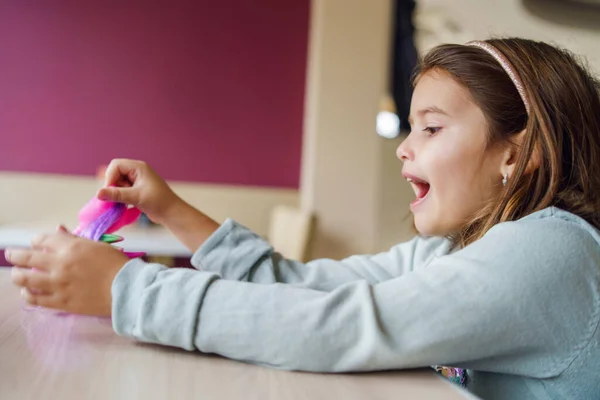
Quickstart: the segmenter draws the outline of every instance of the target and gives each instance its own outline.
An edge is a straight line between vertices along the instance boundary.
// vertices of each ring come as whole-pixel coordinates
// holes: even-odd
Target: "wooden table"
[[[17,289],[10,281],[10,268],[0,267],[0,399],[13,400],[29,399],[33,400],[54,399],[64,400],[97,399],[151,400],[156,399],[255,399],[259,400],[314,399],[395,399],[437,399],[456,400],[473,398],[455,385],[427,370],[363,374],[318,374],[281,371],[201,354],[137,342],[117,336],[112,330],[110,321],[106,319],[57,314],[46,310],[27,310],[21,302]]]

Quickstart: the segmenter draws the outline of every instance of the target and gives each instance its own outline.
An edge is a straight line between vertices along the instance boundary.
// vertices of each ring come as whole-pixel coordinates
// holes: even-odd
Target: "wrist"
[[[162,213],[156,218],[155,222],[166,227],[170,224],[172,220],[176,219],[187,207],[191,207],[184,200],[179,197],[175,195],[174,199],[169,202],[167,206],[163,208]]]
[[[189,204],[181,200],[170,209],[168,217],[164,221],[163,225],[175,235],[191,252],[195,252],[204,242],[210,236],[217,230],[220,225],[209,217]]]

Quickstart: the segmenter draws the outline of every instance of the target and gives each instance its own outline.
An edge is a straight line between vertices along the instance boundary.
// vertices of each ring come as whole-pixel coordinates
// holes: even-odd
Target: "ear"
[[[514,136],[511,142],[505,147],[503,157],[501,168],[501,175],[507,174],[509,178],[514,175],[517,164],[518,156],[526,133],[525,129]],[[535,145],[530,158],[525,168],[524,175],[532,174],[541,165],[541,152],[538,145]]]

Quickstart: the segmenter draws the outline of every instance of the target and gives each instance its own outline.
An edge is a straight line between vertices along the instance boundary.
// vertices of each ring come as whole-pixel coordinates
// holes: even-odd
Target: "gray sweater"
[[[280,257],[259,235],[228,219],[191,258],[197,270],[167,267],[136,260],[128,262],[113,281],[113,328],[118,334],[150,342],[205,352],[282,369],[329,372],[384,370],[444,365],[469,369],[468,389],[484,399],[600,399],[600,233],[578,216],[551,207],[516,221],[496,225],[483,238],[461,250],[451,252],[446,239],[417,237],[380,254],[353,256],[340,261],[320,259],[305,264]]]

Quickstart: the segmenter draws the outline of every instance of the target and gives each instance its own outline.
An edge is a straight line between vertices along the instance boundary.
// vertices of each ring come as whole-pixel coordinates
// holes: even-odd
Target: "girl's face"
[[[487,146],[487,125],[482,111],[472,100],[470,94],[447,73],[433,70],[421,76],[415,88],[412,100],[410,115],[412,131],[397,149],[397,156],[403,163],[403,175],[411,184],[417,197],[411,204],[411,210],[414,214],[416,228],[421,234],[429,236],[441,236],[454,233],[492,198],[503,190],[501,168],[505,155],[501,146]]]

